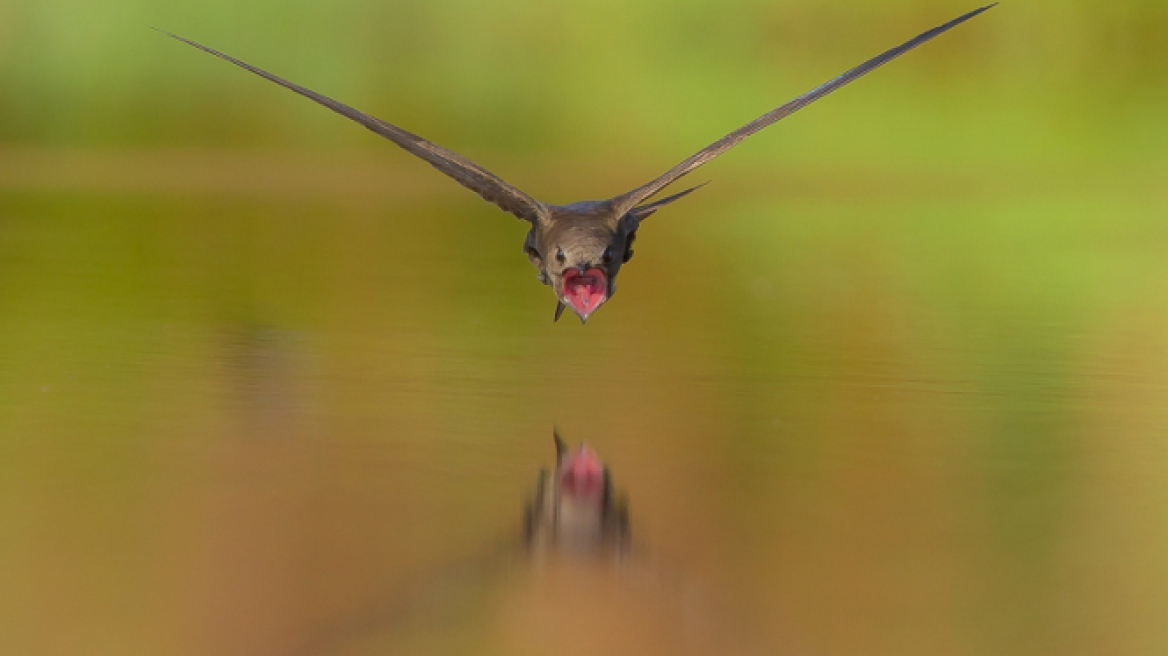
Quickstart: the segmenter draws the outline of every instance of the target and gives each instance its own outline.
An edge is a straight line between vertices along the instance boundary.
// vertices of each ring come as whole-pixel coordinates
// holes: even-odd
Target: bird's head
[[[557,314],[564,307],[570,308],[583,322],[612,296],[616,288],[615,279],[627,255],[627,248],[631,240],[620,231],[601,224],[582,224],[567,227],[555,233],[548,241],[544,263],[546,275],[558,299]]]

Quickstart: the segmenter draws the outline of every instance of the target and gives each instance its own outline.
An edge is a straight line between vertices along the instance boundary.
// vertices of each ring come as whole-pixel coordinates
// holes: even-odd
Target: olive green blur
[[[287,655],[394,594],[409,599],[433,571],[452,609],[369,626],[386,654],[722,653],[912,656],[1161,654],[1168,643],[1168,56],[1168,5],[1161,0],[1010,0],[751,138],[683,182],[713,182],[645,221],[616,299],[585,326],[561,320],[519,247],[527,227],[384,140],[321,107],[151,29],[174,31],[373,114],[467,156],[542,201],[557,203],[612,196],[649,180],[719,136],[873,55],[977,6],[950,0],[309,1],[5,0],[0,18],[0,653],[50,655]],[[633,542],[673,593],[592,587],[598,576],[534,588],[522,577],[461,581],[441,573],[517,535],[528,487],[552,460],[552,425],[570,442],[589,441],[629,497]]]

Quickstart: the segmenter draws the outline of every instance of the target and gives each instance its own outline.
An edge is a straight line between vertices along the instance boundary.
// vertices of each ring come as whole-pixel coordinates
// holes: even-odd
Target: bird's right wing
[[[475,163],[455,153],[396,126],[265,71],[233,57],[178,35],[163,31],[167,35],[236,65],[314,101],[388,139],[406,151],[424,160],[440,171],[487,200],[521,219],[534,223],[548,217],[548,210],[546,206]]]
[[[657,178],[633,190],[612,199],[618,209],[616,213],[621,216],[683,176],[722,154],[753,134],[857,79],[922,44],[989,9],[995,5],[988,5],[969,12],[921,34],[869,60],[759,117],[702,149]]]

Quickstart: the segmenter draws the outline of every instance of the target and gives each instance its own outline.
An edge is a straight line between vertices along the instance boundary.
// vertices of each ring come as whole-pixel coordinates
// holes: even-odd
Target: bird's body
[[[697,186],[655,201],[647,202],[673,182],[735,146],[744,139],[929,40],[990,8],[989,4],[925,32],[778,107],[707,146],[657,178],[620,196],[598,201],[585,201],[559,206],[542,203],[469,160],[419,136],[225,54],[179,36],[170,36],[239,66],[317,102],[383,136],[496,205],[532,225],[524,243],[524,251],[537,270],[540,281],[552,287],[557,299],[556,320],[567,306],[584,321],[615,293],[617,274],[632,255],[631,244],[642,221],[657,210],[695,190]]]

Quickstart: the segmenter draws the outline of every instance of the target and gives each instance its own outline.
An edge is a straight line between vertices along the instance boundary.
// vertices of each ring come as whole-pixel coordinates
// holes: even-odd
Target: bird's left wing
[[[163,31],[167,35],[236,65],[314,101],[388,139],[406,151],[422,159],[463,186],[521,219],[534,223],[548,217],[548,210],[545,205],[473,162],[451,151],[396,126],[218,51],[178,35]]]

